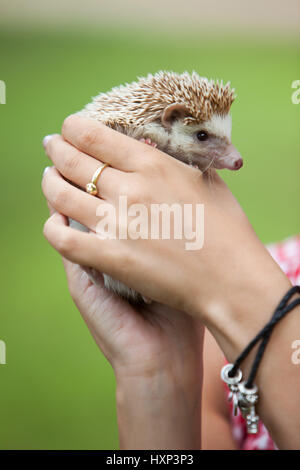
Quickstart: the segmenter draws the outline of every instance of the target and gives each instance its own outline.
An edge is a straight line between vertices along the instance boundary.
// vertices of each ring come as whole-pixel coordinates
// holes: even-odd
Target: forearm
[[[277,324],[266,349],[255,380],[259,390],[259,402],[257,406],[258,413],[278,447],[282,449],[300,449],[300,418],[299,414],[300,404],[300,366],[292,363],[292,344],[296,339],[300,339],[300,309],[298,306]],[[241,352],[269,320],[282,297],[291,287],[290,282],[273,261],[263,255],[257,266],[257,270],[246,278],[248,282],[241,288],[241,292],[232,296],[233,300],[231,307],[226,306],[226,315],[222,315],[218,312],[210,312],[210,318],[207,325],[215,337],[229,361],[233,362]],[[244,378],[247,379],[257,348],[256,346],[241,366]]]
[[[117,383],[117,408],[120,449],[200,449],[201,443],[201,419],[200,415],[202,378],[196,375],[194,383],[186,384],[176,381],[168,370],[151,376],[142,378],[129,378]]]
[[[286,316],[276,327],[264,355],[263,360],[259,369],[256,382],[261,391],[260,396],[260,403],[258,410],[266,425],[270,429],[273,439],[280,449],[300,449],[300,418],[299,414],[300,404],[300,365],[293,363],[292,358],[293,351],[292,346],[293,341],[300,339],[300,326],[299,322],[300,314],[300,306]]]

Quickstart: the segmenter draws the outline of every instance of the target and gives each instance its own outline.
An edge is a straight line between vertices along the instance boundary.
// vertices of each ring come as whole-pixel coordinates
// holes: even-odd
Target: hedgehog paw
[[[147,139],[142,138],[141,137],[140,142],[146,143],[146,144],[151,146],[155,148],[157,147],[157,143],[156,142],[152,142],[150,138],[145,138]]]

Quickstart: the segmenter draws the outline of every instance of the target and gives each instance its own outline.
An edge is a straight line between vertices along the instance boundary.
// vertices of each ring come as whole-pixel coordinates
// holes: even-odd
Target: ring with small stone
[[[98,190],[96,185],[99,178],[102,172],[105,168],[109,166],[109,165],[110,164],[106,163],[102,165],[95,171],[95,172],[92,178],[91,182],[89,182],[86,186],[86,192],[90,194],[90,195],[97,196],[98,194]]]

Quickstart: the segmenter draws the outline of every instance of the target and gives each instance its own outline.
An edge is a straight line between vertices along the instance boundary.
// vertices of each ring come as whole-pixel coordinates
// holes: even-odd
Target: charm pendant
[[[250,434],[257,434],[258,432],[259,417],[256,413],[255,406],[258,400],[258,389],[256,385],[251,388],[247,388],[245,381],[241,382],[242,377],[242,373],[240,369],[238,369],[235,376],[230,377],[228,373],[232,370],[233,364],[226,364],[221,371],[221,378],[228,386],[230,391],[228,400],[233,402],[233,415],[237,416],[237,409],[239,408],[243,417],[246,421],[247,431]]]
[[[233,404],[233,416],[237,416],[238,404],[238,389],[236,385],[232,385],[228,387],[231,390],[229,396],[228,395],[228,399],[229,403],[231,400]]]
[[[258,434],[258,429],[259,417],[256,413],[255,409],[255,405],[258,400],[258,389],[255,384],[251,389],[245,387],[246,382],[238,383],[238,391],[239,389],[238,398],[238,405],[241,411],[242,415],[246,421],[247,427],[247,432],[250,434]]]
[[[233,415],[235,416],[237,415],[238,403],[239,403],[238,396],[239,390],[238,385],[240,382],[242,378],[242,373],[240,369],[237,371],[235,376],[231,377],[228,375],[233,366],[233,364],[227,364],[222,368],[221,373],[221,377],[224,382],[228,385],[230,392],[228,398],[228,400],[233,402]]]

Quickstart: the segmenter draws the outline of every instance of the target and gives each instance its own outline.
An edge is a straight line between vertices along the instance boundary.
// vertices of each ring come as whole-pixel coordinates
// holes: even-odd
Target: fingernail
[[[48,172],[51,167],[49,167],[49,166],[45,168],[43,172],[43,176]]]
[[[45,136],[42,143],[43,143],[43,147],[45,148],[49,140],[51,139],[52,135],[48,135],[46,136]]]

